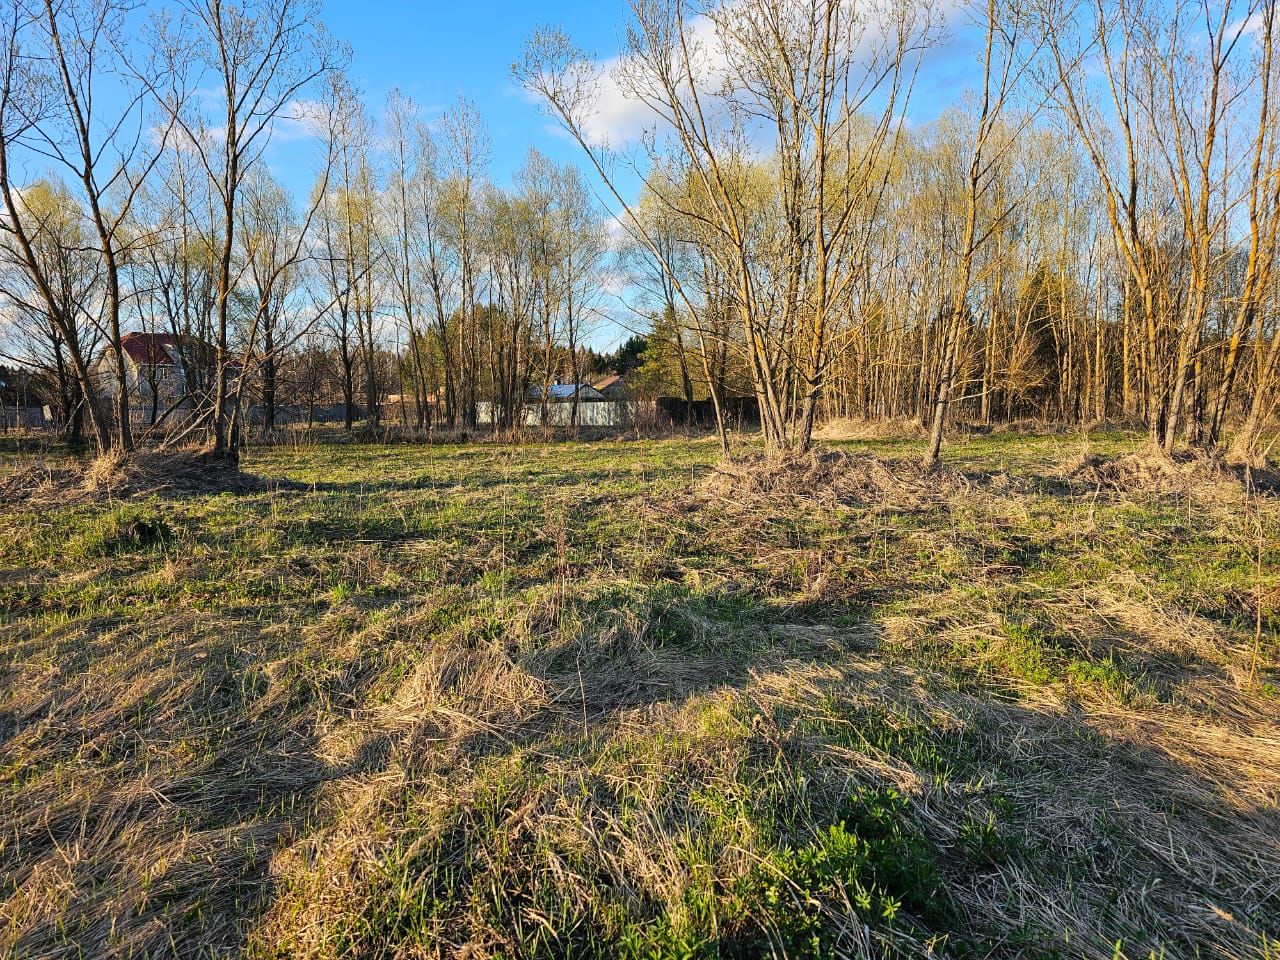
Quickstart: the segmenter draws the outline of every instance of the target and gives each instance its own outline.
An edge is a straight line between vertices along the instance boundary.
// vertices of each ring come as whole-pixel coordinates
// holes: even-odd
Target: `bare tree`
[[[418,250],[432,238],[423,234],[430,224],[424,223],[427,205],[422,202],[431,171],[419,168],[431,160],[425,152],[430,142],[421,140],[421,122],[416,105],[397,90],[389,96],[386,110],[385,131],[389,156],[388,178],[382,195],[384,224],[378,238],[386,275],[404,323],[410,361],[406,366],[412,377],[416,424],[419,430],[429,425],[429,376],[421,312],[425,302],[425,292],[419,283]]]
[[[963,209],[950,299],[941,334],[941,364],[932,408],[929,444],[923,463],[931,468],[939,462],[946,418],[956,384],[962,325],[968,310],[976,260],[980,250],[1011,212],[1008,206],[991,212],[991,225],[979,230],[980,204],[991,189],[997,161],[1010,139],[998,123],[1007,101],[1018,85],[1022,70],[1018,59],[1019,19],[1015,10],[998,6],[996,0],[987,0],[979,16],[985,39],[982,60],[982,84],[973,129],[971,149],[964,182]]]
[[[17,199],[23,214],[16,229],[0,233],[0,290],[8,320],[6,326],[14,347],[6,358],[39,371],[57,397],[58,420],[69,442],[80,442],[86,417],[95,432],[103,426],[93,383],[88,379],[89,362],[99,341],[99,333],[89,314],[100,297],[99,261],[89,247],[87,219],[64,184],[38,182],[27,186]],[[98,435],[100,445],[108,438]]]
[[[173,24],[163,23],[160,35],[167,56],[169,89],[157,91],[172,120],[183,132],[183,147],[196,153],[220,203],[215,322],[217,368],[209,418],[212,427],[211,448],[216,453],[235,457],[239,440],[233,433],[234,419],[229,401],[231,388],[230,307],[235,282],[234,259],[239,191],[260,160],[277,122],[304,109],[299,99],[341,64],[346,52],[330,40],[322,25],[319,0],[182,0],[183,16]],[[187,96],[189,90],[208,85],[218,90],[217,107],[202,111],[204,100]]]
[[[460,97],[455,105],[440,121],[441,133],[440,142],[446,173],[446,180],[443,210],[458,286],[458,321],[455,325],[455,354],[458,366],[458,401],[462,413],[461,421],[470,427],[475,424],[480,355],[479,335],[475,322],[479,312],[479,276],[475,224],[478,208],[478,196],[483,186],[489,159],[490,144],[487,133],[474,104]]]
[[[610,80],[651,111],[655,125],[642,158],[631,155],[629,167],[642,175],[672,164],[687,171],[696,187],[686,205],[650,180],[651,193],[678,214],[701,224],[737,316],[768,450],[775,456],[809,446],[827,364],[831,313],[853,284],[863,260],[859,250],[882,193],[884,165],[899,144],[898,120],[931,28],[925,7],[890,1],[860,15],[838,0],[743,0],[695,5],[679,0],[633,0],[626,49],[615,77],[606,78],[559,33],[545,30],[534,36],[515,72],[582,147],[621,210],[621,221],[660,263],[667,254],[618,187],[617,165],[626,158],[592,136],[590,125],[601,81]],[[675,291],[691,314],[695,302],[668,264]],[[752,159],[763,151],[770,159],[762,166]]]
[[[168,125],[154,130],[146,109],[156,73],[153,63],[126,59],[123,38],[138,27],[136,6],[127,0],[11,1],[5,20],[6,50],[4,65],[0,174],[7,216],[6,228],[50,316],[59,312],[51,278],[38,275],[42,266],[32,247],[32,228],[26,223],[14,180],[14,154],[25,152],[61,168],[78,191],[100,263],[102,297],[94,316],[109,349],[115,406],[115,434],[111,438],[87,368],[79,373],[100,448],[111,443],[127,451],[133,447],[129,413],[129,381],[121,343],[121,321],[127,292],[121,278],[132,247],[140,239],[128,227],[134,200],[168,140]]]
[[[1088,4],[1047,0],[1035,9],[1049,64],[1042,82],[1079,138],[1098,176],[1106,219],[1140,309],[1148,430],[1152,447],[1171,456],[1184,417],[1190,374],[1198,356],[1209,310],[1216,255],[1224,247],[1231,213],[1241,200],[1226,179],[1230,169],[1223,157],[1226,128],[1244,88],[1232,76],[1232,65],[1244,54],[1244,37],[1257,5],[1184,0],[1156,9],[1140,0],[1089,0]]]

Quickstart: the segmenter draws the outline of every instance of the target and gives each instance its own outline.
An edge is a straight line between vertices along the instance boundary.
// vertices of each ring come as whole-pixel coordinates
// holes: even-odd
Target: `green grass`
[[[1197,494],[1101,493],[1064,484],[1059,465],[1081,452],[1083,438],[988,435],[947,449],[959,482],[943,496],[891,503],[709,497],[699,492],[718,455],[714,442],[690,440],[447,446],[327,444],[250,450],[244,469],[288,484],[270,492],[16,503],[0,513],[0,953],[27,956],[487,957],[1194,956],[1271,956],[1280,930],[1280,764],[1276,763],[1279,605],[1253,606],[1280,586],[1280,510],[1261,503],[1262,559],[1242,502]],[[839,444],[894,459],[918,455],[917,440]],[[1125,454],[1139,439],[1115,432],[1087,438],[1092,453]]]

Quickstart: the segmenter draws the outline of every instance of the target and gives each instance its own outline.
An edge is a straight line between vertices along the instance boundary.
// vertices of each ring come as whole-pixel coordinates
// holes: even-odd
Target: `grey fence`
[[[627,428],[657,423],[659,414],[658,407],[655,401],[624,400],[620,401],[582,401],[577,406],[577,426],[588,427]],[[545,425],[555,427],[573,426],[573,404],[566,402],[547,403]],[[539,427],[544,425],[543,407],[536,402],[523,407],[523,422],[525,426]],[[488,401],[481,401],[476,404],[477,423],[482,426],[491,426],[494,422],[494,405]]]
[[[275,408],[274,422],[277,427],[305,424],[324,424],[343,423],[345,419],[345,406],[341,404],[318,404],[313,407],[303,404],[278,404]],[[247,408],[248,421],[253,425],[262,425],[264,421],[264,407],[256,404]],[[353,409],[353,420],[358,422],[364,419],[366,415],[364,406],[355,405]]]
[[[54,425],[52,413],[47,407],[31,406],[6,406],[0,405],[0,430],[23,430],[52,429]]]

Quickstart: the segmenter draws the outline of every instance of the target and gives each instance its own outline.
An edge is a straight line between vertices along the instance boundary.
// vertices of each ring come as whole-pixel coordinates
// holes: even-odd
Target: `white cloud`
[[[595,66],[595,94],[591,111],[584,119],[583,132],[589,143],[599,146],[622,147],[639,139],[646,131],[660,122],[660,117],[639,99],[624,90],[620,74],[624,64],[623,57],[615,57],[608,60],[598,62]]]
[[[626,273],[620,270],[606,269],[600,274],[594,288],[605,297],[620,299],[632,288],[632,281]]]
[[[635,66],[625,54],[593,63],[596,93],[592,110],[584,120],[584,134],[590,143],[601,146],[622,147],[637,141],[647,132],[661,126],[663,118],[630,90],[626,72]],[[686,41],[690,50],[694,79],[700,94],[705,96],[723,80],[728,63],[728,57],[714,24],[705,16],[697,15],[685,22]]]
[[[612,251],[618,251],[629,245],[632,240],[632,234],[627,224],[622,220],[623,215],[608,216],[604,221],[605,240],[607,248]]]
[[[625,54],[592,62],[590,66],[592,85],[595,90],[591,105],[582,121],[585,138],[593,145],[620,148],[636,143],[647,133],[664,129],[662,117],[632,93],[626,74],[636,66]],[[700,13],[684,22],[685,39],[690,53],[693,78],[704,109],[723,115],[728,109],[717,95],[732,71],[731,56],[724,37],[714,21]],[[850,6],[850,17],[869,24],[863,32],[853,28],[847,38],[856,57],[869,56],[872,49],[877,47],[883,34],[876,27],[875,1],[845,0]],[[954,25],[963,7],[963,0],[939,0],[927,7],[921,4],[921,16],[930,16],[932,29]],[[927,51],[926,62],[945,59],[949,41]],[[752,0],[727,0],[720,8],[723,12],[733,4]]]
[[[157,124],[151,128],[151,136],[156,145],[164,141],[168,148],[176,152],[195,155],[198,151],[198,147],[203,146],[206,150],[224,142],[226,138],[226,127],[222,126],[199,128],[190,131],[182,124],[176,122],[168,126]]]

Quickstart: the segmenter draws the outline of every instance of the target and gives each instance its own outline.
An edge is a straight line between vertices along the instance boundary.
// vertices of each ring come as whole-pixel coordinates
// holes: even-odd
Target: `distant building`
[[[168,334],[129,333],[122,337],[121,344],[130,394],[136,400],[149,403],[155,394],[162,403],[171,403],[187,393],[187,379],[183,366],[177,338]],[[114,394],[117,386],[109,357],[105,355],[99,362],[104,385],[109,393]]]
[[[199,338],[135,332],[124,335],[120,340],[131,401],[145,407],[166,407],[209,388],[214,379],[217,363],[216,349]],[[113,356],[105,351],[97,360],[96,369],[99,381],[108,396],[114,396],[117,388]],[[240,370],[238,361],[227,364],[232,391]],[[188,382],[189,377],[197,382]]]
[[[593,387],[605,400],[628,400],[633,399],[633,393],[630,387],[621,375],[613,374],[595,383]]]
[[[0,366],[0,404],[11,406],[25,406],[36,405],[43,402],[47,392],[39,377],[24,368]]]

